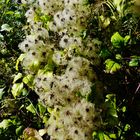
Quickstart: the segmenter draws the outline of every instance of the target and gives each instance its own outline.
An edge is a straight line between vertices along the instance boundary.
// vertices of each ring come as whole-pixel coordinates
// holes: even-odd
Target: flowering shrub
[[[97,79],[96,73],[92,69],[92,65],[100,65],[100,60],[97,54],[99,50],[101,42],[96,39],[93,40],[90,36],[84,37],[83,35],[88,25],[88,21],[92,13],[92,5],[87,2],[83,0],[61,0],[57,1],[43,0],[37,0],[36,2],[32,1],[21,1],[25,4],[30,4],[32,5],[25,15],[29,24],[30,34],[27,33],[25,40],[19,44],[19,48],[24,52],[23,59],[21,63],[25,71],[26,75],[31,75],[34,77],[33,84],[33,88],[39,96],[39,100],[50,110],[50,117],[45,125],[48,135],[50,135],[51,139],[64,140],[68,139],[81,140],[91,140],[93,130],[95,130],[100,126],[99,113],[96,109],[94,104],[87,101],[88,96],[92,93],[92,87],[94,83]]]
[[[127,139],[137,140],[140,136],[139,127],[139,116],[140,82],[140,66],[139,45],[140,41],[139,12],[139,4],[138,0],[104,0],[100,1],[86,0],[66,0],[62,1],[40,0],[1,0],[0,3],[0,49],[0,109],[0,139],[39,140],[75,139],[104,140],[118,139],[122,140]]]

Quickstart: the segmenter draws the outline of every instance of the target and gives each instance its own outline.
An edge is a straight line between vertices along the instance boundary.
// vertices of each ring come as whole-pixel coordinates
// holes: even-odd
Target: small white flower
[[[25,15],[27,18],[27,22],[31,22],[32,25],[34,23],[35,11],[32,9],[34,8],[30,8],[26,13]]]
[[[54,62],[58,65],[66,65],[67,63],[67,61],[65,55],[62,51],[55,51],[52,58]]]
[[[76,18],[74,10],[73,10],[69,8],[65,8],[62,13],[63,17],[63,19],[64,17],[67,23],[68,24],[73,23],[74,24],[76,20]]]
[[[59,43],[59,45],[61,48],[65,48],[69,47],[69,46],[72,42],[72,40],[69,36],[65,35],[61,38],[61,39]]]

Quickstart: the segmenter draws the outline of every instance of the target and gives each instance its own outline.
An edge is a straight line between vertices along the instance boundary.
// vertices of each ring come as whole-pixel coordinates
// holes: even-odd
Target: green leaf
[[[39,111],[41,115],[45,115],[44,114],[46,111],[46,107],[40,103],[38,103],[38,105]]]
[[[30,74],[28,75],[23,78],[23,82],[28,85],[32,90],[33,86],[33,76]]]
[[[140,133],[136,132],[135,131],[135,135],[138,137],[140,137]]]
[[[107,59],[105,62],[106,66],[106,70],[110,70],[111,69],[115,62],[110,59]]]
[[[20,18],[21,17],[21,13],[18,11],[17,10],[14,14],[16,15],[14,15],[16,18]]]
[[[131,37],[128,35],[126,37],[125,35],[124,42],[125,47],[128,43]]]
[[[124,128],[124,131],[126,131],[130,130],[131,126],[128,124],[126,124]]]
[[[114,108],[116,109],[116,95],[114,94],[108,94],[107,93],[105,102],[109,102],[108,101],[112,103]]]
[[[115,72],[120,69],[121,69],[121,68],[120,64],[116,63],[115,63],[112,68],[110,72],[111,73]]]
[[[22,96],[27,96],[29,92],[28,93],[27,89],[23,88],[22,92]]]
[[[126,106],[123,106],[121,110],[123,111],[121,112],[126,112],[127,108],[126,110]]]
[[[109,73],[113,73],[120,69],[121,69],[121,65],[110,59],[107,59],[105,62],[106,68],[106,72]]]
[[[107,110],[109,111],[107,111],[109,115],[110,115],[116,118],[118,117],[117,113],[116,102],[116,96],[113,94],[107,94],[106,97],[105,104],[106,102]]]
[[[4,129],[8,128],[11,124],[11,120],[9,119],[4,119],[0,124],[0,128]]]
[[[43,119],[42,119],[44,124],[47,124],[48,120],[48,117],[46,116],[44,116]]]
[[[133,58],[129,63],[130,68],[131,67],[134,67],[139,66],[139,60],[135,58]]]
[[[20,127],[16,128],[16,135],[18,135],[18,136],[22,134],[23,128],[23,126],[18,126]]]
[[[110,18],[106,18],[104,21],[103,25],[105,29],[108,25],[109,27],[110,22]]]
[[[100,52],[99,56],[103,58],[106,58],[110,56],[111,54],[108,49],[104,48],[100,51]]]
[[[118,60],[121,60],[122,58],[123,57],[119,54],[116,54],[115,58]]]
[[[104,137],[104,133],[102,131],[98,132],[98,134],[99,140],[105,140]]]
[[[5,93],[4,89],[6,88],[4,87],[5,88],[0,88],[0,100],[1,100],[4,93]]]
[[[113,140],[111,139],[110,139],[108,135],[104,134],[104,140]]]
[[[32,103],[30,105],[26,107],[27,110],[32,113],[35,114],[36,112],[35,108]]]
[[[18,80],[22,78],[22,73],[17,73],[19,74],[15,75],[13,82],[14,83]]]
[[[25,56],[25,54],[21,54],[17,60],[16,65],[16,70],[18,71],[19,70],[18,67],[20,62],[23,61],[23,60]]]
[[[8,24],[3,24],[1,27],[1,31],[6,31],[10,32],[12,29]]]
[[[110,23],[110,18],[109,17],[105,17],[102,15],[99,17],[102,23],[103,28],[106,28]]]
[[[13,15],[15,13],[12,11],[8,11],[4,13],[7,15]]]
[[[117,48],[121,48],[121,47],[124,43],[124,39],[117,31],[111,38],[111,42],[113,45],[113,47]]]
[[[20,96],[22,92],[23,88],[23,83],[15,83],[14,85],[13,83],[12,90],[11,91],[15,99],[17,96]]]
[[[110,135],[109,133],[109,137],[113,139],[116,139],[116,134],[111,133]]]
[[[6,0],[6,4],[8,4],[10,1],[11,0]]]
[[[47,110],[50,114],[53,112],[53,109],[48,107]]]

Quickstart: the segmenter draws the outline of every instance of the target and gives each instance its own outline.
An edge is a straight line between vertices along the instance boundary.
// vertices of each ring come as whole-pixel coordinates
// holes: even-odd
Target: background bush
[[[101,109],[101,116],[103,124],[98,130],[93,132],[93,136],[95,140],[110,139],[131,140],[131,139],[135,140],[139,139],[140,135],[139,119],[140,119],[139,101],[140,83],[139,81],[140,77],[140,71],[139,67],[140,61],[140,50],[139,46],[140,38],[139,15],[135,8],[139,6],[137,2],[134,4],[130,1],[124,0],[126,1],[118,0],[120,1],[111,0],[109,1],[90,1],[93,5],[93,13],[86,29],[82,35],[85,40],[89,36],[100,41],[100,48],[98,55],[101,61],[100,65],[96,66],[92,65],[92,69],[97,73],[98,80],[93,87],[93,91],[94,95],[90,95],[88,98],[89,101],[95,103],[97,107]],[[19,63],[18,67],[19,71],[16,71],[16,63],[15,63],[21,52],[18,48],[18,44],[22,41],[30,30],[25,17],[25,13],[30,6],[22,3],[8,0],[1,0],[0,3],[0,25],[1,28],[0,33],[0,58],[1,56],[0,65],[0,108],[1,106],[0,115],[0,138],[9,140],[10,139],[14,140],[21,139],[26,139],[25,134],[20,138],[25,128],[29,127],[34,129],[32,131],[43,129],[45,120],[50,117],[47,110],[38,100],[38,96],[32,89],[30,84],[21,84],[17,91],[12,91],[13,84],[22,83],[25,74]],[[43,23],[43,27],[47,27],[46,23],[51,19],[51,17],[42,15],[40,11],[36,11],[41,18],[36,20],[41,20]],[[16,98],[13,97],[13,92],[20,96]],[[49,139],[48,135],[44,135],[44,139]],[[129,8],[131,4],[133,7]],[[44,115],[48,117],[43,118]],[[24,30],[22,30],[24,26]]]

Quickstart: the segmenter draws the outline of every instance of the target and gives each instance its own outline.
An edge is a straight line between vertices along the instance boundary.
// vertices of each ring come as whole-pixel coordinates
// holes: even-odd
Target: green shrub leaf
[[[32,90],[33,86],[33,76],[32,75],[28,75],[23,78],[23,82],[28,85]]]
[[[22,78],[22,73],[17,73],[19,74],[15,75],[13,82],[14,83],[18,80]]]
[[[120,69],[121,69],[121,65],[110,59],[107,59],[105,62],[106,68],[106,72],[109,73],[113,73]]]
[[[19,70],[18,67],[20,62],[23,61],[23,60],[25,56],[25,54],[21,54],[17,60],[16,63],[16,70],[18,71]]]
[[[11,120],[9,119],[5,119],[1,122],[0,123],[0,128],[5,129],[9,127],[11,123]]]
[[[110,56],[111,54],[108,49],[103,48],[100,52],[99,56],[103,58],[106,58]]]
[[[44,106],[40,103],[38,103],[38,106],[40,114],[43,115],[46,111],[46,107]]]
[[[1,31],[6,31],[10,32],[12,29],[8,24],[3,24],[1,27]]]
[[[139,66],[139,62],[138,59],[134,58],[129,62],[129,66],[132,67]]]
[[[12,87],[12,91],[11,91],[13,96],[14,96],[15,99],[16,97],[21,95],[23,88],[23,83],[16,83],[15,84],[14,83]]]
[[[126,37],[125,35],[124,42],[125,47],[128,43],[131,37],[128,35]]]
[[[121,47],[124,43],[124,39],[117,31],[111,38],[111,42],[113,45],[113,47],[117,48],[121,48]]]
[[[34,114],[36,113],[35,108],[32,103],[30,105],[25,108],[30,112]]]

